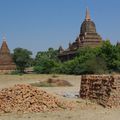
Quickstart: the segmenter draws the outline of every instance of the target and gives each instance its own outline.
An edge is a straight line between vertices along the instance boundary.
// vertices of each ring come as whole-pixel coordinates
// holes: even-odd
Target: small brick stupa
[[[3,41],[2,45],[0,49],[0,73],[8,73],[15,70],[16,68],[16,66],[14,62],[13,61],[12,57],[10,53],[10,51],[7,45],[6,40],[7,39],[3,38]]]

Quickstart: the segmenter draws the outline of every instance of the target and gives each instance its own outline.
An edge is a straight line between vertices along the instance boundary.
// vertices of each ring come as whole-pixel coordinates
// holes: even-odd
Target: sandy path
[[[120,120],[120,111],[118,110],[111,110],[103,109],[105,110],[101,109],[101,110],[96,109],[98,110],[94,110],[88,109],[90,110],[84,110],[68,111],[57,112],[47,113],[41,113],[27,114],[21,115],[23,114],[17,114],[19,115],[13,114],[9,114],[0,116],[0,120],[17,120],[15,119],[20,120]]]

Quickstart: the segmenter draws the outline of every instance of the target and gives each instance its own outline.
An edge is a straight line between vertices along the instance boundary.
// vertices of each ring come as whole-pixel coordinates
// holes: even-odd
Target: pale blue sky
[[[79,34],[80,30],[80,26],[85,17],[85,13],[86,7],[89,7],[91,18],[95,23],[97,28],[98,33],[102,36],[103,39],[110,39],[113,44],[114,44],[119,40],[120,42],[120,0],[0,0],[0,45],[2,42],[2,33],[5,33],[9,47],[12,50],[17,47],[27,48],[35,53],[38,51],[45,50],[49,48],[50,47],[57,48],[61,45],[65,48],[67,48],[69,42],[73,42],[75,39]]]

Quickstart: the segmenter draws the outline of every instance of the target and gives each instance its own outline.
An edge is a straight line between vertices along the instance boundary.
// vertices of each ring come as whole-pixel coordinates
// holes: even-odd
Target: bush
[[[43,62],[42,60],[40,64],[35,66],[34,69],[34,70],[36,73],[47,74],[54,73],[55,71],[56,66],[57,68],[57,63],[55,61],[51,60],[44,59]]]

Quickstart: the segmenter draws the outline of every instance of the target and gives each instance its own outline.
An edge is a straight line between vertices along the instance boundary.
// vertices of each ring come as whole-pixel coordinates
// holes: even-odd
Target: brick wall
[[[81,77],[81,81],[80,96],[81,98],[86,99],[92,100],[92,101],[102,105],[105,107],[120,107],[120,75],[84,75]]]

